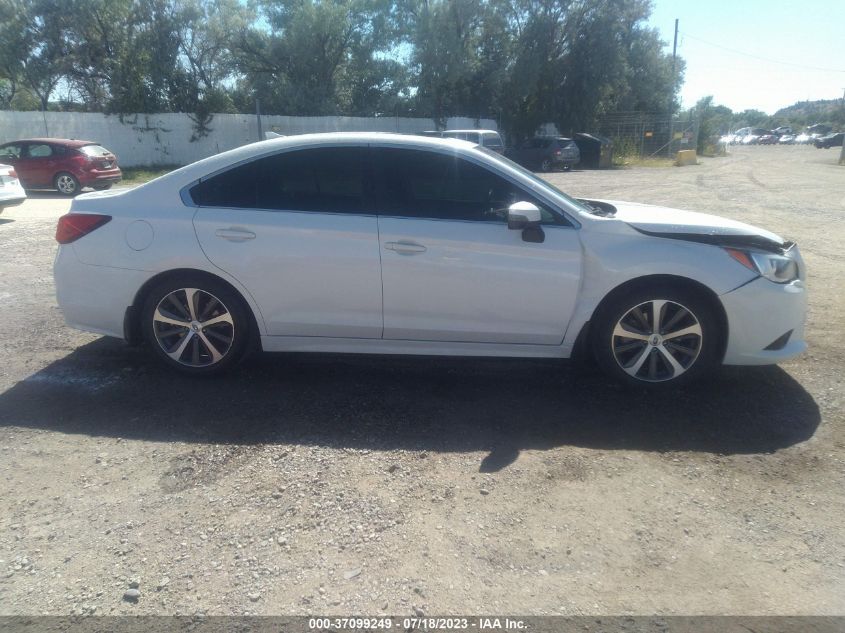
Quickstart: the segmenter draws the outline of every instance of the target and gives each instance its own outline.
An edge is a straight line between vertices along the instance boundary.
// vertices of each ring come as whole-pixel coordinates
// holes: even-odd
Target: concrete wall
[[[216,114],[208,125],[211,133],[201,138],[196,138],[195,126],[190,114],[174,113],[125,115],[121,118],[97,113],[0,111],[0,143],[31,137],[75,138],[98,142],[117,154],[120,164],[126,167],[146,165],[184,165],[217,153],[259,140],[256,115]],[[412,133],[435,129],[435,121],[428,119],[385,117],[298,117],[261,115],[262,130],[288,135],[316,132],[349,131],[378,131],[400,133]],[[475,128],[498,129],[494,120],[457,117],[448,120],[447,129]]]

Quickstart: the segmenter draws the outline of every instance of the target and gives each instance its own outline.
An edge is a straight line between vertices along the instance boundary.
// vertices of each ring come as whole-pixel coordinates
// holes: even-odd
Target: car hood
[[[639,232],[652,236],[700,242],[723,246],[747,247],[773,251],[781,251],[789,247],[789,243],[776,234],[751,225],[714,215],[658,206],[619,201],[604,200],[600,201],[612,205],[617,211],[612,215],[616,220],[624,222]]]

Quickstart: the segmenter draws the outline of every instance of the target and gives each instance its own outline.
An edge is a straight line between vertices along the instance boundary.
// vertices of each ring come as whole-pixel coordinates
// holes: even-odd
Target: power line
[[[845,69],[827,68],[807,65],[781,60],[777,60],[754,54],[741,51],[697,37],[686,32],[681,32],[682,35],[689,38],[714,47],[718,48],[740,55],[765,61],[781,65],[786,65],[804,69],[828,72],[840,72],[845,73]]]

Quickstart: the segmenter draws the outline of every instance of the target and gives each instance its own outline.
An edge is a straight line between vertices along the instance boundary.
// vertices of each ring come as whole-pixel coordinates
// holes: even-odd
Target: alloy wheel
[[[60,193],[68,195],[72,194],[77,191],[77,186],[76,182],[72,176],[64,174],[57,177],[56,182],[56,186]]]
[[[234,321],[228,309],[220,299],[205,290],[194,288],[181,288],[168,293],[157,305],[153,313],[152,324],[156,341],[167,356],[176,362],[188,367],[206,367],[216,364],[225,358],[231,349],[234,341]]]
[[[614,358],[621,368],[629,375],[638,380],[649,382],[659,382],[675,379],[690,369],[696,361],[701,351],[703,340],[701,324],[695,314],[688,308],[674,301],[655,299],[641,303],[627,311],[617,322],[613,330],[611,344]]]

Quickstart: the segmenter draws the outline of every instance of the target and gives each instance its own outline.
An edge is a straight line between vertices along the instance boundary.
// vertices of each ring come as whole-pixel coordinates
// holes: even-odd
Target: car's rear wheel
[[[68,172],[59,172],[54,179],[54,188],[62,195],[69,196],[73,196],[77,194],[81,191],[81,186],[77,178]]]
[[[200,276],[186,276],[167,281],[152,288],[147,295],[142,311],[142,326],[145,339],[159,358],[172,367],[188,374],[211,374],[223,372],[242,359],[247,351],[251,324],[246,306],[240,296],[222,283]]]
[[[540,168],[542,172],[549,172],[552,170],[552,166],[553,166],[552,162],[550,159],[546,158],[547,159],[543,159],[541,163]]]
[[[722,335],[717,319],[711,306],[699,293],[685,288],[653,289],[641,288],[611,298],[596,317],[592,340],[595,355],[601,367],[610,374],[629,385],[650,386],[684,385],[711,370],[717,365]]]

